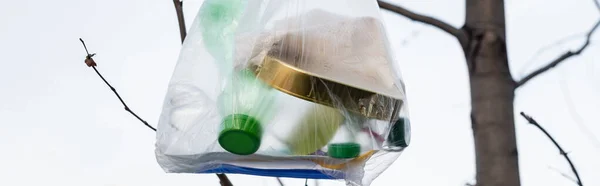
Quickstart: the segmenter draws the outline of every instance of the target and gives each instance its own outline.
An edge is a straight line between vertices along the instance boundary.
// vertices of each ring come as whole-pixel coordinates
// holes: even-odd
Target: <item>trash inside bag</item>
[[[319,179],[342,179],[351,185],[368,185],[392,163],[410,143],[410,125],[404,86],[396,64],[391,53],[376,1],[360,0],[206,0],[200,8],[185,41],[168,88],[158,126],[156,153],[158,163],[168,173],[232,173],[265,176]]]

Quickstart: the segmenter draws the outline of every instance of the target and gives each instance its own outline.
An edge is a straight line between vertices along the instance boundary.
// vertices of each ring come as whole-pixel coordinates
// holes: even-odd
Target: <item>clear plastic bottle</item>
[[[334,139],[328,144],[327,148],[327,152],[328,156],[334,158],[339,159],[343,159],[354,158],[359,156],[361,151],[361,145],[357,141],[356,137],[358,133],[358,128],[357,121],[349,118],[347,118],[343,125],[339,128],[337,133],[335,135]]]
[[[200,21],[201,32],[203,37],[203,43],[207,50],[215,59],[218,63],[222,76],[227,76],[233,65],[233,51],[235,34],[239,24],[239,21],[244,11],[247,1],[248,0],[206,0],[201,6],[198,14]]]
[[[339,127],[344,121],[344,117],[340,110],[326,106],[314,103],[308,103],[311,104],[304,114],[292,127],[293,133],[285,140],[291,154],[296,155],[308,155],[316,152],[327,145],[336,133]]]
[[[234,154],[243,155],[247,155],[255,153],[260,147],[265,126],[275,113],[274,107],[276,99],[273,90],[267,85],[260,80],[256,79],[252,71],[244,69],[233,71],[231,77],[225,85],[224,89],[218,99],[218,107],[222,117],[221,128],[218,139],[219,144],[226,150]]]

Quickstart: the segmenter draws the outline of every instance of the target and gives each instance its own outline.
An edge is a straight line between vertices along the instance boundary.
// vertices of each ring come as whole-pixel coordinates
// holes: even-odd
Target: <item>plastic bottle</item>
[[[337,109],[314,103],[310,103],[311,105],[300,120],[296,122],[293,132],[286,140],[290,153],[294,155],[307,155],[315,152],[327,145],[334,136],[339,127],[344,121],[344,117],[341,112]]]
[[[233,65],[233,54],[235,33],[239,24],[239,20],[243,14],[247,1],[248,0],[206,0],[200,7],[198,15],[200,19],[200,25],[203,38],[203,42],[208,52],[214,57],[218,64],[217,64],[220,69],[222,76],[227,76]]]
[[[221,124],[221,129],[218,139],[219,144],[226,150],[234,154],[243,155],[247,155],[255,153],[260,147],[265,126],[275,113],[274,111],[275,95],[271,88],[260,80],[256,79],[253,73],[249,70],[244,69],[232,72],[232,76],[226,84],[223,91],[218,98],[219,110],[223,118]]]
[[[389,151],[401,151],[405,148],[409,146],[411,137],[411,128],[410,121],[408,118],[404,117],[400,117],[392,126],[387,136],[386,142],[384,144],[383,149]]]
[[[355,125],[349,124],[352,122],[347,120],[339,129],[333,140],[328,144],[327,149],[327,153],[330,157],[338,159],[343,159],[354,158],[359,156],[361,151],[361,146],[358,142],[357,144],[355,136],[359,132],[356,130]]]

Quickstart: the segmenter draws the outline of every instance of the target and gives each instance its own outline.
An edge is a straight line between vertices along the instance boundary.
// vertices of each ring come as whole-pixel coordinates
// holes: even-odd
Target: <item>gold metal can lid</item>
[[[324,77],[324,76],[312,73],[294,66],[282,57],[278,57],[272,53],[268,53],[264,58],[260,64],[250,64],[250,69],[252,69],[258,78],[274,88],[287,94],[312,102],[358,114],[368,118],[391,121],[394,120],[402,105],[403,101],[400,97],[387,95],[341,83]]]

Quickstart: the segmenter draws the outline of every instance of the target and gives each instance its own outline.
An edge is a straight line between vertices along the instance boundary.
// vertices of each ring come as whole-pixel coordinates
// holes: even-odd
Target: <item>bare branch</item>
[[[183,10],[183,2],[180,0],[173,0],[174,5],[175,7],[178,20],[179,27],[181,40],[182,44],[186,37],[187,33],[184,17]]]
[[[578,181],[565,173],[564,173],[561,171],[553,167],[549,166],[548,168],[551,170],[553,170],[558,173],[562,176],[572,181],[577,184],[578,184]]]
[[[529,68],[533,62],[539,58],[543,53],[555,47],[562,45],[566,42],[582,37],[583,37],[588,33],[580,33],[576,34],[573,34],[560,39],[539,49],[525,62],[523,66],[519,72],[519,76],[525,76],[527,68]]]
[[[554,144],[559,150],[561,155],[563,155],[569,164],[573,172],[577,179],[577,183],[579,186],[583,186],[583,185],[580,178],[576,168],[568,156],[568,155],[563,149],[556,141],[537,121],[531,117],[522,112],[519,113],[531,124],[535,126],[543,132]]]
[[[148,124],[146,121],[141,118],[130,109],[121,97],[117,92],[115,88],[110,84],[108,82],[101,74],[97,69],[96,66],[97,65],[93,58],[92,57],[96,54],[90,54],[84,41],[80,38],[79,39],[83,45],[87,54],[85,61],[85,62],[88,67],[92,67],[93,69],[97,74],[103,81],[113,92],[117,97],[124,107],[124,109],[135,117],[140,121],[146,126],[151,129],[151,130],[156,131],[156,129]]]
[[[220,181],[221,186],[233,186],[232,184],[228,178],[225,174],[216,174],[218,177]]]
[[[576,56],[580,54],[588,47],[591,42],[591,37],[596,30],[600,25],[600,20],[599,20],[586,35],[586,40],[583,46],[581,46],[578,50],[574,51],[569,51],[563,54],[562,55],[545,66],[531,73],[516,83],[516,88],[518,88],[537,76],[555,67],[561,63],[565,61],[571,57]]]
[[[379,7],[386,10],[399,14],[408,18],[415,21],[431,25],[440,29],[456,37],[462,47],[468,45],[468,40],[467,36],[465,32],[447,23],[432,17],[419,14],[397,5],[393,5],[393,4],[378,0]]]
[[[278,177],[276,177],[277,180],[280,186],[284,186],[284,184],[280,178]]]

